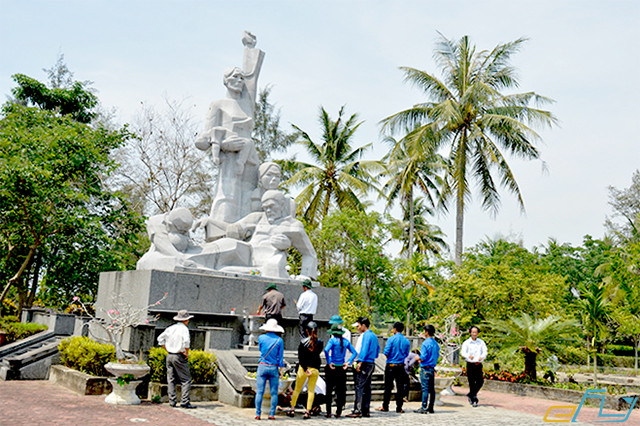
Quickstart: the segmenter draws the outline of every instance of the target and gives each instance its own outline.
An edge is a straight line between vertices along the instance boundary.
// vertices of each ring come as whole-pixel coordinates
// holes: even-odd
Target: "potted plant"
[[[114,297],[112,308],[106,311],[99,317],[90,313],[82,301],[76,295],[72,301],[80,303],[86,314],[91,318],[88,324],[97,326],[104,331],[107,338],[97,336],[89,330],[91,337],[97,340],[109,343],[115,347],[116,362],[108,362],[104,367],[108,372],[114,375],[115,379],[109,379],[113,390],[105,399],[106,403],[121,405],[136,405],[141,403],[135,392],[137,386],[141,383],[140,379],[149,373],[150,369],[148,365],[133,354],[125,354],[122,348],[123,337],[127,329],[141,324],[147,324],[158,319],[155,317],[149,317],[148,311],[150,307],[159,305],[167,296],[166,292],[161,299],[154,303],[143,308],[133,308],[124,295]]]

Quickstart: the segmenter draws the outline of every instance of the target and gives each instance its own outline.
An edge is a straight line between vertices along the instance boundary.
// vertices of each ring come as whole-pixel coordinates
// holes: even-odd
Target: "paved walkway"
[[[255,411],[251,409],[241,409],[216,402],[198,403],[199,408],[194,410],[172,409],[166,404],[159,405],[147,403],[137,406],[112,406],[104,403],[104,396],[80,396],[64,388],[45,381],[22,381],[6,382],[0,381],[0,425],[121,425],[135,423],[158,425],[172,425],[183,424],[196,425],[213,424],[221,426],[232,425],[257,424],[253,419]],[[480,392],[480,407],[474,408],[469,406],[464,395],[467,389],[454,387],[459,395],[442,397],[445,406],[437,407],[434,415],[422,415],[411,412],[420,405],[414,402],[405,405],[406,414],[372,412],[372,418],[352,419],[327,419],[321,416],[304,421],[300,413],[292,419],[280,414],[276,415],[276,421],[265,424],[293,426],[299,424],[310,425],[327,425],[334,424],[355,425],[380,425],[400,422],[402,426],[425,425],[463,425],[467,426],[514,425],[548,425],[542,420],[549,407],[556,405],[571,405],[560,402],[485,391]],[[577,424],[589,424],[597,420],[598,408],[587,407],[580,410]],[[640,425],[640,410],[635,410],[623,425]],[[373,402],[372,408],[378,407],[380,402]],[[621,412],[604,411],[608,413],[621,414]],[[391,410],[395,408],[392,401]]]

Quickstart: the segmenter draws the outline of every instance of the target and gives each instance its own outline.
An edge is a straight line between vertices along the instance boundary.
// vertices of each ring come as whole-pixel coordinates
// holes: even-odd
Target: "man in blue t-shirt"
[[[422,392],[422,404],[420,409],[413,411],[422,414],[434,413],[435,393],[435,384],[434,382],[435,370],[439,357],[440,347],[433,337],[435,334],[435,327],[429,324],[424,327],[424,335],[425,339],[421,347],[420,360],[420,377]]]
[[[404,325],[401,321],[393,324],[392,335],[387,341],[383,353],[387,357],[384,376],[384,394],[382,406],[377,409],[380,411],[389,411],[389,405],[394,382],[396,383],[396,413],[403,413],[403,399],[408,388],[409,382],[408,375],[405,370],[404,362],[408,355],[410,350],[410,342],[402,333],[404,329]]]
[[[377,337],[369,328],[371,323],[367,317],[360,317],[357,321],[357,327],[362,336],[362,341],[356,362],[356,371],[355,375],[356,385],[356,400],[354,404],[354,411],[346,417],[370,417],[370,405],[371,397],[372,377],[375,367],[375,359],[379,356],[380,348]]]

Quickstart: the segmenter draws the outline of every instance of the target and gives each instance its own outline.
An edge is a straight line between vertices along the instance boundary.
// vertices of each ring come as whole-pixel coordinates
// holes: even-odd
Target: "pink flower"
[[[117,315],[119,315],[119,312],[117,311],[113,312]]]
[[[147,319],[145,319],[145,323],[148,324],[149,324],[149,320]]]
[[[112,322],[115,323],[118,321],[114,319]]]
[[[160,305],[160,301],[158,301],[154,304],[156,305]]]
[[[79,297],[78,296],[74,296],[72,299],[73,302],[74,300],[74,302],[79,300]]]
[[[112,314],[116,311],[112,309],[107,312],[108,314]]]
[[[169,294],[166,292],[165,291],[164,296],[167,296]]]

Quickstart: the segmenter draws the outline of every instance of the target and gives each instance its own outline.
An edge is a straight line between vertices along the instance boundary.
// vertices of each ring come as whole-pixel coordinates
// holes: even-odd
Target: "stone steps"
[[[61,338],[54,335],[54,332],[43,332],[17,342],[15,342],[15,346],[9,345],[3,346],[3,350],[0,356],[0,380],[36,380],[48,379],[49,371],[49,366],[58,362],[59,358],[58,348]]]

